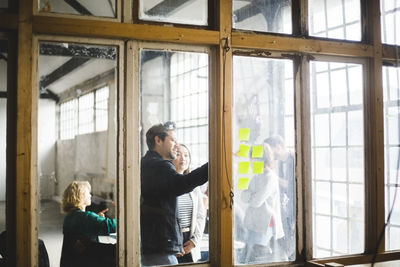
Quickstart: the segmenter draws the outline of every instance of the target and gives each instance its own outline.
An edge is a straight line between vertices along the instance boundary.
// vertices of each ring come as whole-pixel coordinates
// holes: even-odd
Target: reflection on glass
[[[116,217],[115,196],[117,170],[116,168],[117,154],[116,94],[117,86],[116,81],[117,47],[84,45],[80,44],[42,42],[39,46],[39,91],[38,126],[38,169],[39,191],[39,238],[43,240],[48,252],[51,266],[59,266],[61,256],[65,259],[91,262],[102,259],[101,255],[108,255],[108,259],[115,258],[115,245],[108,245],[107,253],[97,253],[97,259],[87,253],[82,255],[74,249],[74,244],[81,242],[87,247],[92,246],[97,250],[97,241],[116,244],[116,235],[108,233],[116,231],[111,220]],[[87,182],[69,190],[67,195],[75,196],[81,201],[73,202],[73,207],[63,208],[65,215],[59,211],[64,192],[73,181]],[[108,224],[109,231],[95,231],[97,226],[87,222],[88,217],[97,219],[98,224]],[[89,202],[86,197],[90,190],[92,196]],[[103,219],[100,212],[108,209]],[[69,262],[70,266],[76,266],[74,262]],[[100,120],[101,127],[96,127]],[[67,198],[65,203],[72,203]],[[86,212],[87,216],[82,216]]]
[[[364,244],[364,183],[363,128],[362,65],[352,64],[313,61],[311,65],[311,125],[312,159],[313,221],[313,253],[316,258],[342,255],[362,252]],[[352,82],[349,82],[350,73],[352,76]],[[322,99],[320,91],[321,89],[324,96]]]
[[[309,7],[309,15],[310,35],[313,36],[337,39],[360,41],[361,39],[361,31],[360,0],[348,0],[344,1],[340,0],[310,0],[308,5]]]
[[[156,1],[140,0],[139,6],[140,8],[139,15],[139,19],[150,21],[164,22],[184,24],[197,25],[208,25],[208,15],[207,17],[208,9],[208,0],[178,0],[172,1],[168,0]]]
[[[232,20],[233,28],[244,30],[279,33],[291,34],[292,32],[291,0],[265,1],[233,0],[233,4],[232,9],[233,9]]]
[[[6,154],[7,114],[7,71],[8,49],[8,44],[7,40],[0,39],[0,160],[3,164],[0,164],[0,234],[6,230]],[[0,235],[0,240],[2,248],[5,241],[6,242],[4,235]],[[0,253],[0,265],[2,265],[3,259],[7,256]]]
[[[294,111],[293,63],[289,60],[282,60],[236,56],[233,62],[234,92],[233,155],[233,178],[236,198],[234,208],[234,256],[235,264],[247,264],[291,261],[295,259],[295,241],[294,148]]]
[[[386,219],[392,206],[393,210],[390,221],[387,225],[386,232],[386,250],[393,250],[400,249],[400,244],[397,237],[400,231],[400,206],[397,202],[393,207],[393,200],[397,193],[397,200],[400,196],[399,188],[395,185],[399,183],[399,170],[400,172],[399,162],[400,152],[399,148],[400,142],[399,133],[400,121],[399,123],[400,113],[400,108],[399,104],[400,96],[400,68],[390,67],[383,67],[383,74],[384,106],[384,111],[385,153],[385,205]]]
[[[400,27],[400,1],[392,0],[381,0],[381,14],[382,42],[387,44],[400,45],[400,37],[399,33]]]
[[[59,13],[79,15],[84,15],[104,17],[116,17],[116,0],[98,0],[94,1],[86,0],[40,0],[39,11],[42,12]]]
[[[146,50],[141,50],[140,72],[141,132],[141,197],[141,258],[143,266],[207,261],[209,248],[208,219],[208,187],[203,178],[207,178],[207,168],[202,165],[208,161],[208,55],[204,53]],[[167,161],[160,161],[154,162],[154,158],[172,160],[178,173],[188,175],[183,177],[170,169],[171,165],[161,171],[156,171]],[[173,151],[157,149],[163,144],[171,144]],[[146,139],[148,132],[149,140],[160,141],[152,146]],[[178,258],[174,256],[184,249],[186,253]],[[175,143],[179,143],[177,153],[173,152]],[[162,133],[166,134],[163,142],[159,138]],[[190,184],[182,181],[192,181]],[[169,121],[174,123],[165,123]]]

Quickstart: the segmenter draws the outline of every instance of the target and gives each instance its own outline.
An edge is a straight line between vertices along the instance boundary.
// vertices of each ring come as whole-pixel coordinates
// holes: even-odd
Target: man
[[[295,260],[295,219],[294,206],[295,204],[294,199],[295,195],[294,170],[294,155],[287,148],[282,137],[278,135],[267,138],[263,143],[268,143],[271,147],[273,151],[275,160],[278,160],[277,171],[280,178],[279,182],[281,205],[281,217],[285,235],[280,242],[282,248],[286,255],[287,259],[285,260]]]
[[[186,175],[182,175],[177,172],[171,160],[176,159],[178,143],[175,137],[174,131],[175,127],[175,123],[170,122],[163,124],[158,124],[151,127],[146,134],[146,141],[149,150],[141,160],[141,225],[142,265],[155,265],[178,264],[176,256],[181,256],[183,251],[182,246],[183,238],[178,219],[177,206],[177,196],[190,192],[196,187],[205,183],[208,179],[208,163]]]

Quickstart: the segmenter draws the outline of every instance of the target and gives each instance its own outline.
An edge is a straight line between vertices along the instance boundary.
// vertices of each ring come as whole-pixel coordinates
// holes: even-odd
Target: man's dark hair
[[[282,137],[279,135],[274,135],[276,136],[272,136],[265,139],[264,142],[265,143],[269,144],[271,147],[275,147],[279,145],[284,145],[284,141]]]
[[[165,122],[167,123],[162,123],[154,125],[146,132],[146,142],[149,150],[153,150],[155,146],[155,137],[157,136],[163,141],[164,141],[166,136],[168,136],[168,131],[172,131],[175,130],[175,126],[176,127],[174,122]]]

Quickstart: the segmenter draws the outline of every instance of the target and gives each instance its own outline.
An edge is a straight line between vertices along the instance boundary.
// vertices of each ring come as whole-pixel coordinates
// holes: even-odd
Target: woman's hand
[[[195,246],[195,244],[190,240],[189,240],[183,244],[184,255],[185,254],[187,254],[191,252],[191,251]]]
[[[105,214],[109,209],[107,208],[97,213],[97,215],[102,216],[100,217],[105,217],[104,213]]]

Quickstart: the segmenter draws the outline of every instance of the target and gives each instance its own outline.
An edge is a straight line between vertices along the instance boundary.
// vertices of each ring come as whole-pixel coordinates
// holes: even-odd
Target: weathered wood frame
[[[307,0],[301,0],[295,3],[301,12],[293,18],[294,33],[300,37],[263,33],[238,32],[231,29],[231,0],[219,0],[209,9],[211,25],[207,28],[192,28],[180,26],[148,25],[138,22],[135,12],[139,0],[118,1],[119,15],[115,20],[80,16],[48,15],[37,12],[37,2],[26,0],[18,0],[19,13],[2,13],[0,17],[0,31],[10,32],[12,36],[18,36],[18,49],[11,61],[17,62],[16,73],[11,72],[11,90],[13,77],[16,82],[15,107],[16,117],[15,126],[10,122],[11,127],[16,127],[14,138],[8,134],[8,159],[7,190],[12,199],[8,199],[8,205],[12,204],[15,214],[7,217],[7,225],[15,225],[11,232],[15,247],[15,267],[37,266],[37,174],[37,103],[36,58],[37,40],[43,35],[60,35],[69,36],[74,40],[92,40],[103,38],[105,44],[118,41],[120,49],[119,78],[121,82],[119,91],[119,133],[118,137],[119,173],[118,201],[119,205],[119,234],[119,252],[120,266],[138,266],[139,241],[138,226],[138,183],[137,176],[139,172],[138,93],[138,85],[133,81],[138,80],[138,55],[134,53],[138,48],[138,43],[134,41],[125,42],[123,47],[121,41],[131,40],[206,46],[211,48],[210,59],[210,188],[211,233],[210,240],[210,266],[233,266],[232,211],[229,205],[231,188],[228,181],[232,178],[231,157],[232,146],[231,135],[232,113],[232,49],[254,51],[278,51],[296,53],[304,56],[299,60],[295,74],[296,106],[297,173],[301,178],[296,187],[302,200],[297,207],[298,214],[297,218],[299,263],[317,267],[330,260],[347,264],[364,263],[370,261],[380,232],[385,222],[384,213],[384,169],[383,136],[382,61],[396,61],[396,46],[382,44],[380,38],[380,9],[378,1],[370,0],[361,1],[363,9],[363,42],[350,42],[307,37]],[[326,55],[353,58],[361,58],[367,61],[367,77],[366,108],[370,119],[365,122],[366,143],[369,152],[366,184],[366,217],[372,220],[366,230],[366,254],[332,259],[312,260],[312,239],[309,221],[311,203],[308,195],[311,175],[308,157],[310,142],[307,132],[309,128],[309,104],[307,72],[308,66],[307,54],[312,55]],[[391,260],[400,258],[400,252],[384,252],[384,240],[379,247],[377,260]]]

